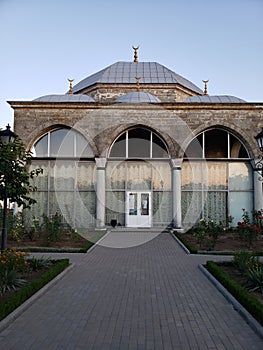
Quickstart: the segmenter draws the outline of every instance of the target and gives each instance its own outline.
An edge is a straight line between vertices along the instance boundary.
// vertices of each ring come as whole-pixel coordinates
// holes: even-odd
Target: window
[[[66,222],[72,226],[80,228],[95,225],[96,205],[96,200],[94,176],[95,168],[94,156],[91,148],[85,137],[73,129],[61,128],[49,132],[41,137],[32,147],[32,151],[35,158],[32,162],[31,169],[39,167],[43,168],[43,173],[32,180],[32,184],[37,187],[37,191],[33,195],[37,202],[31,209],[30,214],[38,217],[44,214],[49,215],[57,211],[63,215]]]
[[[91,148],[84,136],[72,129],[61,128],[49,132],[46,134],[35,143],[32,149],[33,155],[40,158],[47,157],[54,157],[58,158],[62,157],[93,157],[93,153]]]
[[[211,129],[204,132],[199,135],[190,143],[185,152],[184,158],[223,158],[249,158],[248,152],[245,147],[239,139],[232,134],[221,129]]]
[[[135,128],[127,131],[118,137],[114,143],[111,149],[110,154],[110,158],[167,158],[169,157],[166,145],[165,144],[158,135],[144,128]]]
[[[182,168],[182,206],[183,220],[185,225],[194,223],[201,218],[210,219],[219,222],[225,222],[228,214],[234,217],[234,226],[241,218],[242,212],[241,208],[245,208],[249,211],[253,209],[253,192],[252,169],[249,160],[249,155],[242,142],[234,135],[222,129],[211,129],[202,133],[192,140],[185,152],[184,160]]]

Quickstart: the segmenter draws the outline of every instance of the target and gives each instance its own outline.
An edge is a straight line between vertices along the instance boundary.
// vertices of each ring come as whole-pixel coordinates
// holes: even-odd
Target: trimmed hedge
[[[187,239],[185,239],[183,235],[176,231],[173,231],[173,233],[182,243],[190,252],[192,254],[197,254],[198,252],[197,248],[188,242]]]
[[[60,260],[54,260],[59,262],[50,269],[42,274],[41,276],[23,288],[19,290],[2,303],[0,305],[0,320],[4,319],[4,318],[18,307],[30,297],[34,294],[59,274],[69,265],[69,259],[62,259]]]
[[[263,326],[263,305],[235,281],[233,280],[227,272],[220,268],[220,264],[218,264],[212,261],[207,261],[205,266],[210,273],[234,296],[259,323]]]

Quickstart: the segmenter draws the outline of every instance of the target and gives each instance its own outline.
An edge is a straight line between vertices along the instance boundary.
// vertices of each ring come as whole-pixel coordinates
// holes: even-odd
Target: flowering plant
[[[253,244],[253,242],[257,239],[258,235],[262,230],[262,221],[263,217],[260,219],[261,216],[258,213],[260,212],[252,212],[252,216],[253,220],[251,220],[251,219],[248,212],[243,207],[242,221],[237,223],[237,227],[240,238],[245,240],[247,242],[249,249]]]
[[[27,271],[29,264],[26,258],[26,252],[17,251],[14,249],[5,249],[0,256],[0,291],[2,295],[6,290],[14,289],[17,287],[25,284],[26,282],[25,280],[17,277],[17,273],[22,273]]]
[[[50,215],[50,217],[43,215],[44,224],[46,229],[47,234],[47,238],[48,242],[52,241],[56,241],[60,239],[63,227],[63,216],[57,212],[54,212],[56,213]]]
[[[28,265],[28,263],[26,259],[26,253],[21,251],[16,251],[16,249],[11,249],[7,248],[1,253],[0,258],[0,270],[6,269],[10,270],[14,270],[18,272],[24,272]]]
[[[259,262],[255,264],[247,270],[246,275],[248,279],[252,286],[250,290],[251,291],[255,291],[259,289],[263,296],[263,264]]]

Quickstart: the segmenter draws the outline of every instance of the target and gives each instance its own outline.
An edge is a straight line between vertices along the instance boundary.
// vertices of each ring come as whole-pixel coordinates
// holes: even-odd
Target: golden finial
[[[132,47],[134,51],[134,62],[138,62],[138,53],[137,52],[139,48],[139,46],[136,47],[132,46]]]
[[[72,84],[74,80],[75,79],[68,79],[68,80],[70,84],[69,89],[69,94],[73,94],[72,85]]]
[[[208,96],[207,86],[207,82],[208,84],[209,80],[202,80],[205,85],[204,88],[204,95],[207,96]]]
[[[135,77],[137,85],[137,91],[141,90],[140,89],[140,81],[141,77]]]

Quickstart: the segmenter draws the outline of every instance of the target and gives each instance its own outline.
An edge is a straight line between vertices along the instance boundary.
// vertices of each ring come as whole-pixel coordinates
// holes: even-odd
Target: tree
[[[15,141],[7,144],[3,144],[0,139],[0,200],[4,200],[6,194],[11,202],[16,202],[19,206],[23,206],[23,208],[30,208],[30,206],[36,202],[34,199],[29,196],[30,192],[36,191],[35,187],[31,185],[31,179],[43,172],[43,169],[40,168],[30,171],[30,166],[32,159],[32,151],[27,151],[22,141],[19,137],[16,137]]]

